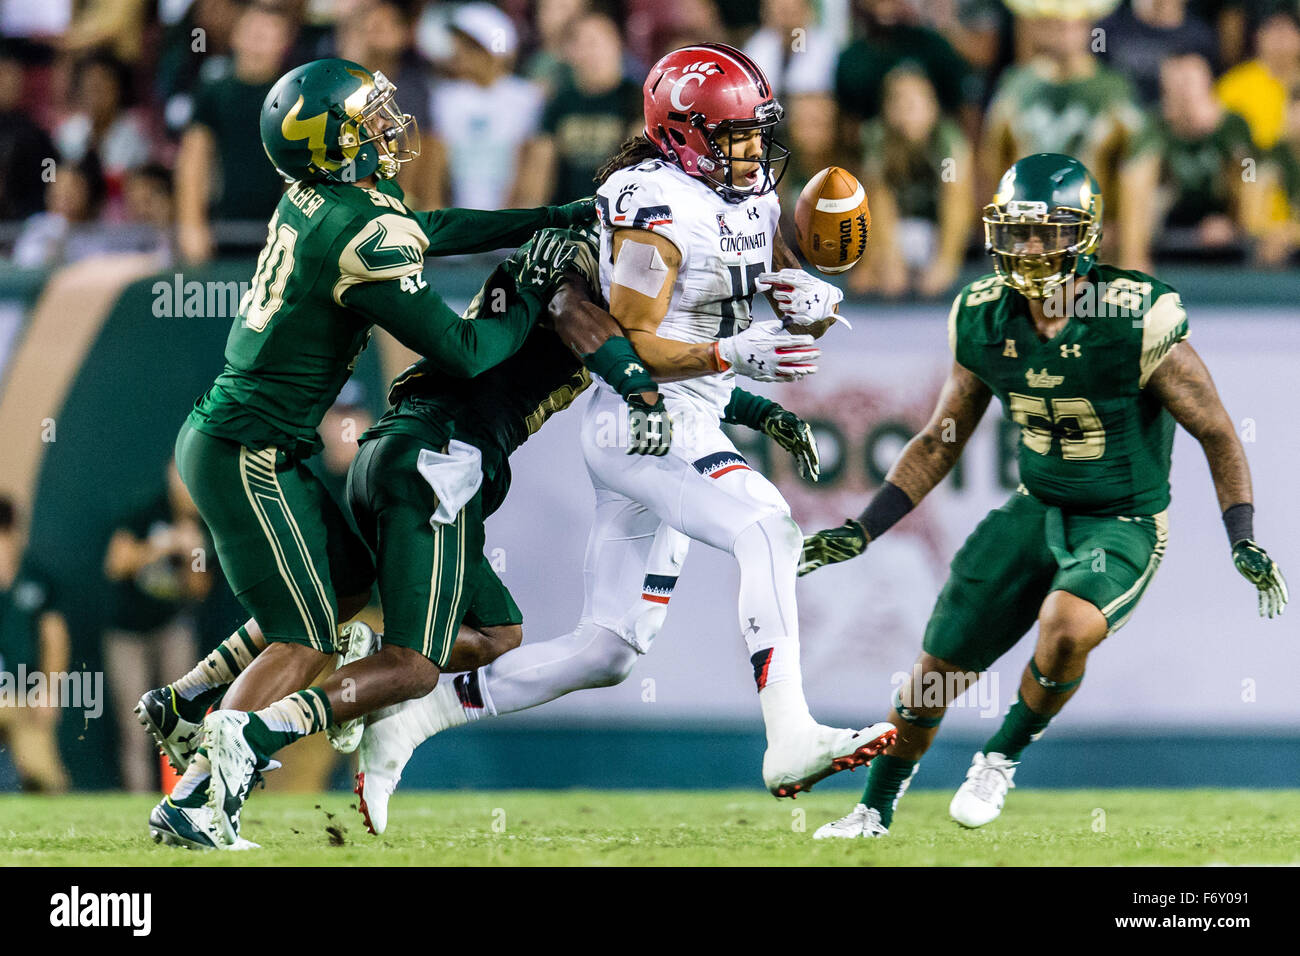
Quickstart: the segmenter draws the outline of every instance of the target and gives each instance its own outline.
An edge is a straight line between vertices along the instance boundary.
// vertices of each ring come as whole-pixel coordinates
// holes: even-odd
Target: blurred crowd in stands
[[[294,64],[330,54],[355,60],[397,82],[400,105],[419,120],[424,151],[399,179],[413,206],[505,207],[563,201],[591,193],[594,169],[641,123],[641,78],[659,54],[690,41],[723,40],[745,48],[767,71],[787,111],[781,134],[794,153],[781,193],[790,200],[816,171],[834,162],[860,175],[869,190],[878,240],[848,281],[858,291],[893,296],[942,294],[981,245],[980,214],[1001,169],[1026,152],[1058,151],[1076,154],[1099,176],[1107,199],[1106,258],[1133,269],[1171,258],[1283,267],[1300,247],[1300,6],[1297,0],[704,0],[506,0],[462,3],[406,0],[0,0],[0,245],[20,267],[47,267],[107,251],[144,252],[183,264],[256,249],[283,185],[261,152],[257,112],[274,79]]]

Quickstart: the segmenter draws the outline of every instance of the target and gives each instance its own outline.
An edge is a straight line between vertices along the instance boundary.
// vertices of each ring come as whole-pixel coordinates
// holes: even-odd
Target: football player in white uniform
[[[621,683],[657,635],[691,539],[733,554],[740,569],[738,625],[750,653],[769,745],[763,761],[763,781],[777,797],[792,796],[837,771],[864,765],[892,741],[896,730],[886,722],[855,730],[820,726],[810,714],[802,691],[795,585],[802,536],[777,488],[749,466],[720,427],[723,420],[744,419],[744,410],[730,407],[736,374],[762,381],[791,381],[815,371],[819,351],[812,341],[836,321],[840,290],[804,272],[779,235],[779,201],[774,191],[788,154],[770,135],[783,114],[760,68],[742,52],[720,44],[701,44],[673,51],[658,62],[644,82],[646,133],[629,141],[600,173],[597,205],[602,225],[601,290],[660,390],[673,429],[671,446],[664,457],[626,455],[617,434],[626,414],[624,399],[601,383],[587,407],[582,429],[582,449],[596,492],[596,512],[585,561],[586,605],[576,630],[553,640],[522,645],[478,670],[440,685],[429,696],[371,716],[361,743],[360,807],[372,832],[383,832],[389,795],[415,746],[436,732],[477,718],[529,708],[575,690]],[[782,318],[751,323],[751,301],[758,291],[765,291]]]

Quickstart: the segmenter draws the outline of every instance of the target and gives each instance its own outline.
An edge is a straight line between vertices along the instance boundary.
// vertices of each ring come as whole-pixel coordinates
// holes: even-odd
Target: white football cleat
[[[894,742],[898,731],[889,722],[879,722],[861,730],[833,728],[817,724],[809,724],[801,731],[783,736],[779,742],[768,746],[763,762],[764,783],[775,797],[792,797],[811,788],[818,781],[837,772],[864,766]]]
[[[211,826],[218,843],[234,849],[239,840],[240,814],[252,785],[258,758],[243,735],[250,716],[244,712],[224,710],[210,713],[203,724],[205,750],[211,766],[207,802],[211,815]]]
[[[815,831],[813,838],[817,840],[840,838],[876,838],[888,835],[888,830],[881,822],[879,811],[859,802],[849,814],[837,820],[824,824]]]
[[[967,773],[966,778],[953,797],[948,810],[952,819],[963,826],[970,828],[980,827],[996,819],[1001,813],[1008,790],[1014,787],[1013,777],[1019,762],[1010,760],[1002,754],[994,752],[987,754],[977,752]]]
[[[413,725],[412,712],[427,701],[427,697],[387,708],[370,715],[364,727],[359,749],[359,761],[354,790],[359,799],[358,810],[362,815],[367,830],[374,835],[381,835],[386,829],[389,799],[396,788],[404,768],[417,746],[427,737]],[[433,693],[444,688],[440,683]]]
[[[357,619],[343,627],[337,649],[337,670],[374,653],[379,648],[379,638],[369,626]],[[349,754],[355,751],[360,742],[364,728],[364,717],[357,717],[339,724],[331,723],[326,730],[326,734],[333,749],[342,754]]]

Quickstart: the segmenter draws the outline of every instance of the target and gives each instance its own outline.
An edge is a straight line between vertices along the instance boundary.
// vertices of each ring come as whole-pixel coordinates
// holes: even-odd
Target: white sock
[[[787,679],[776,683],[768,683],[758,694],[769,745],[782,736],[802,730],[815,723],[809,712],[807,703],[799,681]]]
[[[800,679],[798,613],[795,597],[796,566],[802,540],[798,527],[787,515],[777,513],[768,516],[748,527],[737,536],[732,549],[740,570],[739,623],[748,648],[757,686],[760,692],[768,685],[792,680],[798,684]]]
[[[260,651],[247,632],[246,626],[241,626],[236,632],[228,637],[190,671],[171,684],[175,692],[185,700],[190,700],[210,690],[228,685],[249,665]]]
[[[196,753],[192,758],[190,763],[185,772],[177,782],[169,796],[173,803],[180,805],[200,790],[206,793],[207,783],[211,774],[209,761],[205,753]]]

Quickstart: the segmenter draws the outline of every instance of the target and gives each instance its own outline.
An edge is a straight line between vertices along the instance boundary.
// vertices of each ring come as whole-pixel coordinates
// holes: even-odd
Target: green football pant
[[[384,643],[417,650],[441,669],[446,667],[461,623],[479,627],[520,624],[523,617],[505,585],[501,582],[483,553],[485,540],[482,487],[449,524],[431,522],[438,503],[434,491],[417,470],[418,454],[428,445],[415,437],[397,433],[363,441],[349,472],[347,498],[358,529],[377,557],[379,593],[384,615]]]
[[[979,524],[952,560],[950,575],[941,592],[926,629],[923,646],[926,653],[973,671],[984,671],[1031,628],[1048,593],[1059,589],[1091,603],[1105,616],[1110,634],[1126,623],[1160,564],[1167,542],[1167,516],[1090,516],[1066,514],[1020,490]]]
[[[178,470],[213,537],[220,564],[235,594],[269,641],[304,644],[322,652],[333,652],[337,627],[337,595],[366,593],[374,581],[374,568],[367,549],[348,526],[340,508],[317,477],[302,462],[289,459],[275,447],[254,449],[198,431],[187,422],[178,435],[175,452]]]

